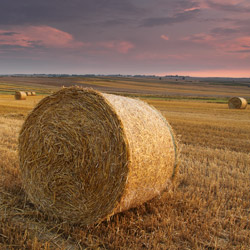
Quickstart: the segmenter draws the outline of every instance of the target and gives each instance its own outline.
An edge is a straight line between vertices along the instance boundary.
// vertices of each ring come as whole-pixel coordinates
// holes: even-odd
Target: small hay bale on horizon
[[[31,96],[32,95],[31,92],[26,92],[27,97],[28,96]]]
[[[16,91],[15,94],[15,99],[18,100],[26,100],[27,94],[26,96],[26,92],[22,91]]]
[[[246,109],[247,107],[247,100],[241,97],[233,97],[229,99],[228,104],[229,109]]]
[[[24,188],[31,202],[45,213],[69,222],[84,225],[90,225],[108,218],[112,215],[137,206],[153,198],[169,187],[177,173],[178,159],[178,149],[174,133],[165,118],[154,108],[142,101],[121,96],[101,93],[93,90],[74,87],[61,89],[61,90],[41,100],[29,115],[24,123],[19,136],[19,155],[21,172]]]
[[[31,96],[36,96],[36,92],[32,91],[31,94]]]

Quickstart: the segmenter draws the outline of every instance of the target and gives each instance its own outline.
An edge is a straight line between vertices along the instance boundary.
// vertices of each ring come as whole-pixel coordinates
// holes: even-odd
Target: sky
[[[122,74],[169,75],[173,74],[194,76],[227,77],[250,77],[250,0],[244,0],[87,0],[0,0],[0,74],[31,74],[35,73],[80,74]]]

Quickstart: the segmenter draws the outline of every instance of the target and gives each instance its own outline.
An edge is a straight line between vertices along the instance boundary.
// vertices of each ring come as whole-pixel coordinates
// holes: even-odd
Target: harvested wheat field
[[[229,109],[227,101],[220,103],[197,100],[166,99],[152,98],[144,100],[161,112],[175,132],[181,149],[179,172],[172,187],[154,198],[128,210],[113,215],[109,219],[90,226],[84,226],[79,223],[69,223],[66,219],[48,214],[34,206],[24,189],[18,154],[18,136],[28,114],[44,96],[37,96],[22,102],[13,99],[13,95],[0,95],[0,243],[0,249],[163,249],[205,249],[216,250],[241,249],[248,250],[250,245],[250,131],[250,111],[249,106],[245,109]],[[79,194],[72,189],[71,194],[77,198]],[[235,90],[234,96],[241,96]],[[37,141],[31,141],[34,147]],[[54,137],[51,133],[47,137]],[[68,129],[62,126],[62,130]]]

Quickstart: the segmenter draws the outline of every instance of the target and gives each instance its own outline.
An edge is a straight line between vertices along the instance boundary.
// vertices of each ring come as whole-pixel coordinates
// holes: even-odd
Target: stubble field
[[[250,249],[250,124],[250,106],[245,110],[229,110],[226,103],[217,97],[219,104],[215,99],[211,102],[205,100],[166,98],[151,96],[143,99],[160,110],[173,127],[180,141],[181,153],[181,163],[179,169],[179,174],[171,190],[138,207],[111,217],[110,221],[105,221],[97,225],[85,228],[62,221],[57,221],[45,216],[32,205],[27,198],[22,187],[22,182],[19,169],[17,145],[18,133],[27,114],[43,96],[30,97],[25,101],[16,101],[11,94],[0,95],[0,249],[184,249],[205,249],[210,250],[221,249]],[[190,88],[189,96],[195,95]],[[237,90],[232,90],[237,95]],[[217,95],[213,94],[209,98]]]

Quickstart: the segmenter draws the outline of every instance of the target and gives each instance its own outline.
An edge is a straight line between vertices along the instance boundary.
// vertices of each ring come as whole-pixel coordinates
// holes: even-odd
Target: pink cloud
[[[26,48],[33,47],[37,45],[49,48],[78,48],[84,46],[84,43],[75,41],[72,35],[68,33],[52,27],[48,26],[30,26],[26,27],[22,27],[14,28],[7,30],[0,30],[0,45],[7,45],[20,46]]]
[[[240,37],[230,41],[225,41],[217,44],[217,49],[218,47],[221,51],[222,50],[227,53],[237,53],[240,58],[245,58],[250,57],[250,36],[246,36],[244,37]]]
[[[226,5],[249,5],[249,4],[248,0],[209,0],[209,2],[214,3]]]
[[[164,40],[168,41],[169,39],[169,37],[165,35],[161,35],[161,38]]]
[[[211,9],[228,10],[233,10],[234,7],[236,12],[237,10],[242,12],[244,9],[245,8],[250,8],[250,5],[249,0],[200,0],[199,5],[200,8],[204,8],[207,9],[207,8]]]
[[[107,41],[103,42],[97,43],[97,46],[107,49],[116,51],[117,52],[124,54],[126,54],[132,49],[135,47],[131,42],[127,41]]]
[[[243,49],[250,49],[250,36],[244,36],[246,37],[242,37],[238,38],[235,40],[236,42],[239,46],[240,47]]]
[[[218,37],[203,33],[199,33],[184,38],[181,40],[185,40],[190,42],[202,44],[208,46],[212,47],[211,48],[216,50],[221,53],[226,54],[234,53],[238,53],[238,57],[243,58],[249,57],[250,55],[250,36],[238,37],[239,38],[230,39],[223,37]]]

